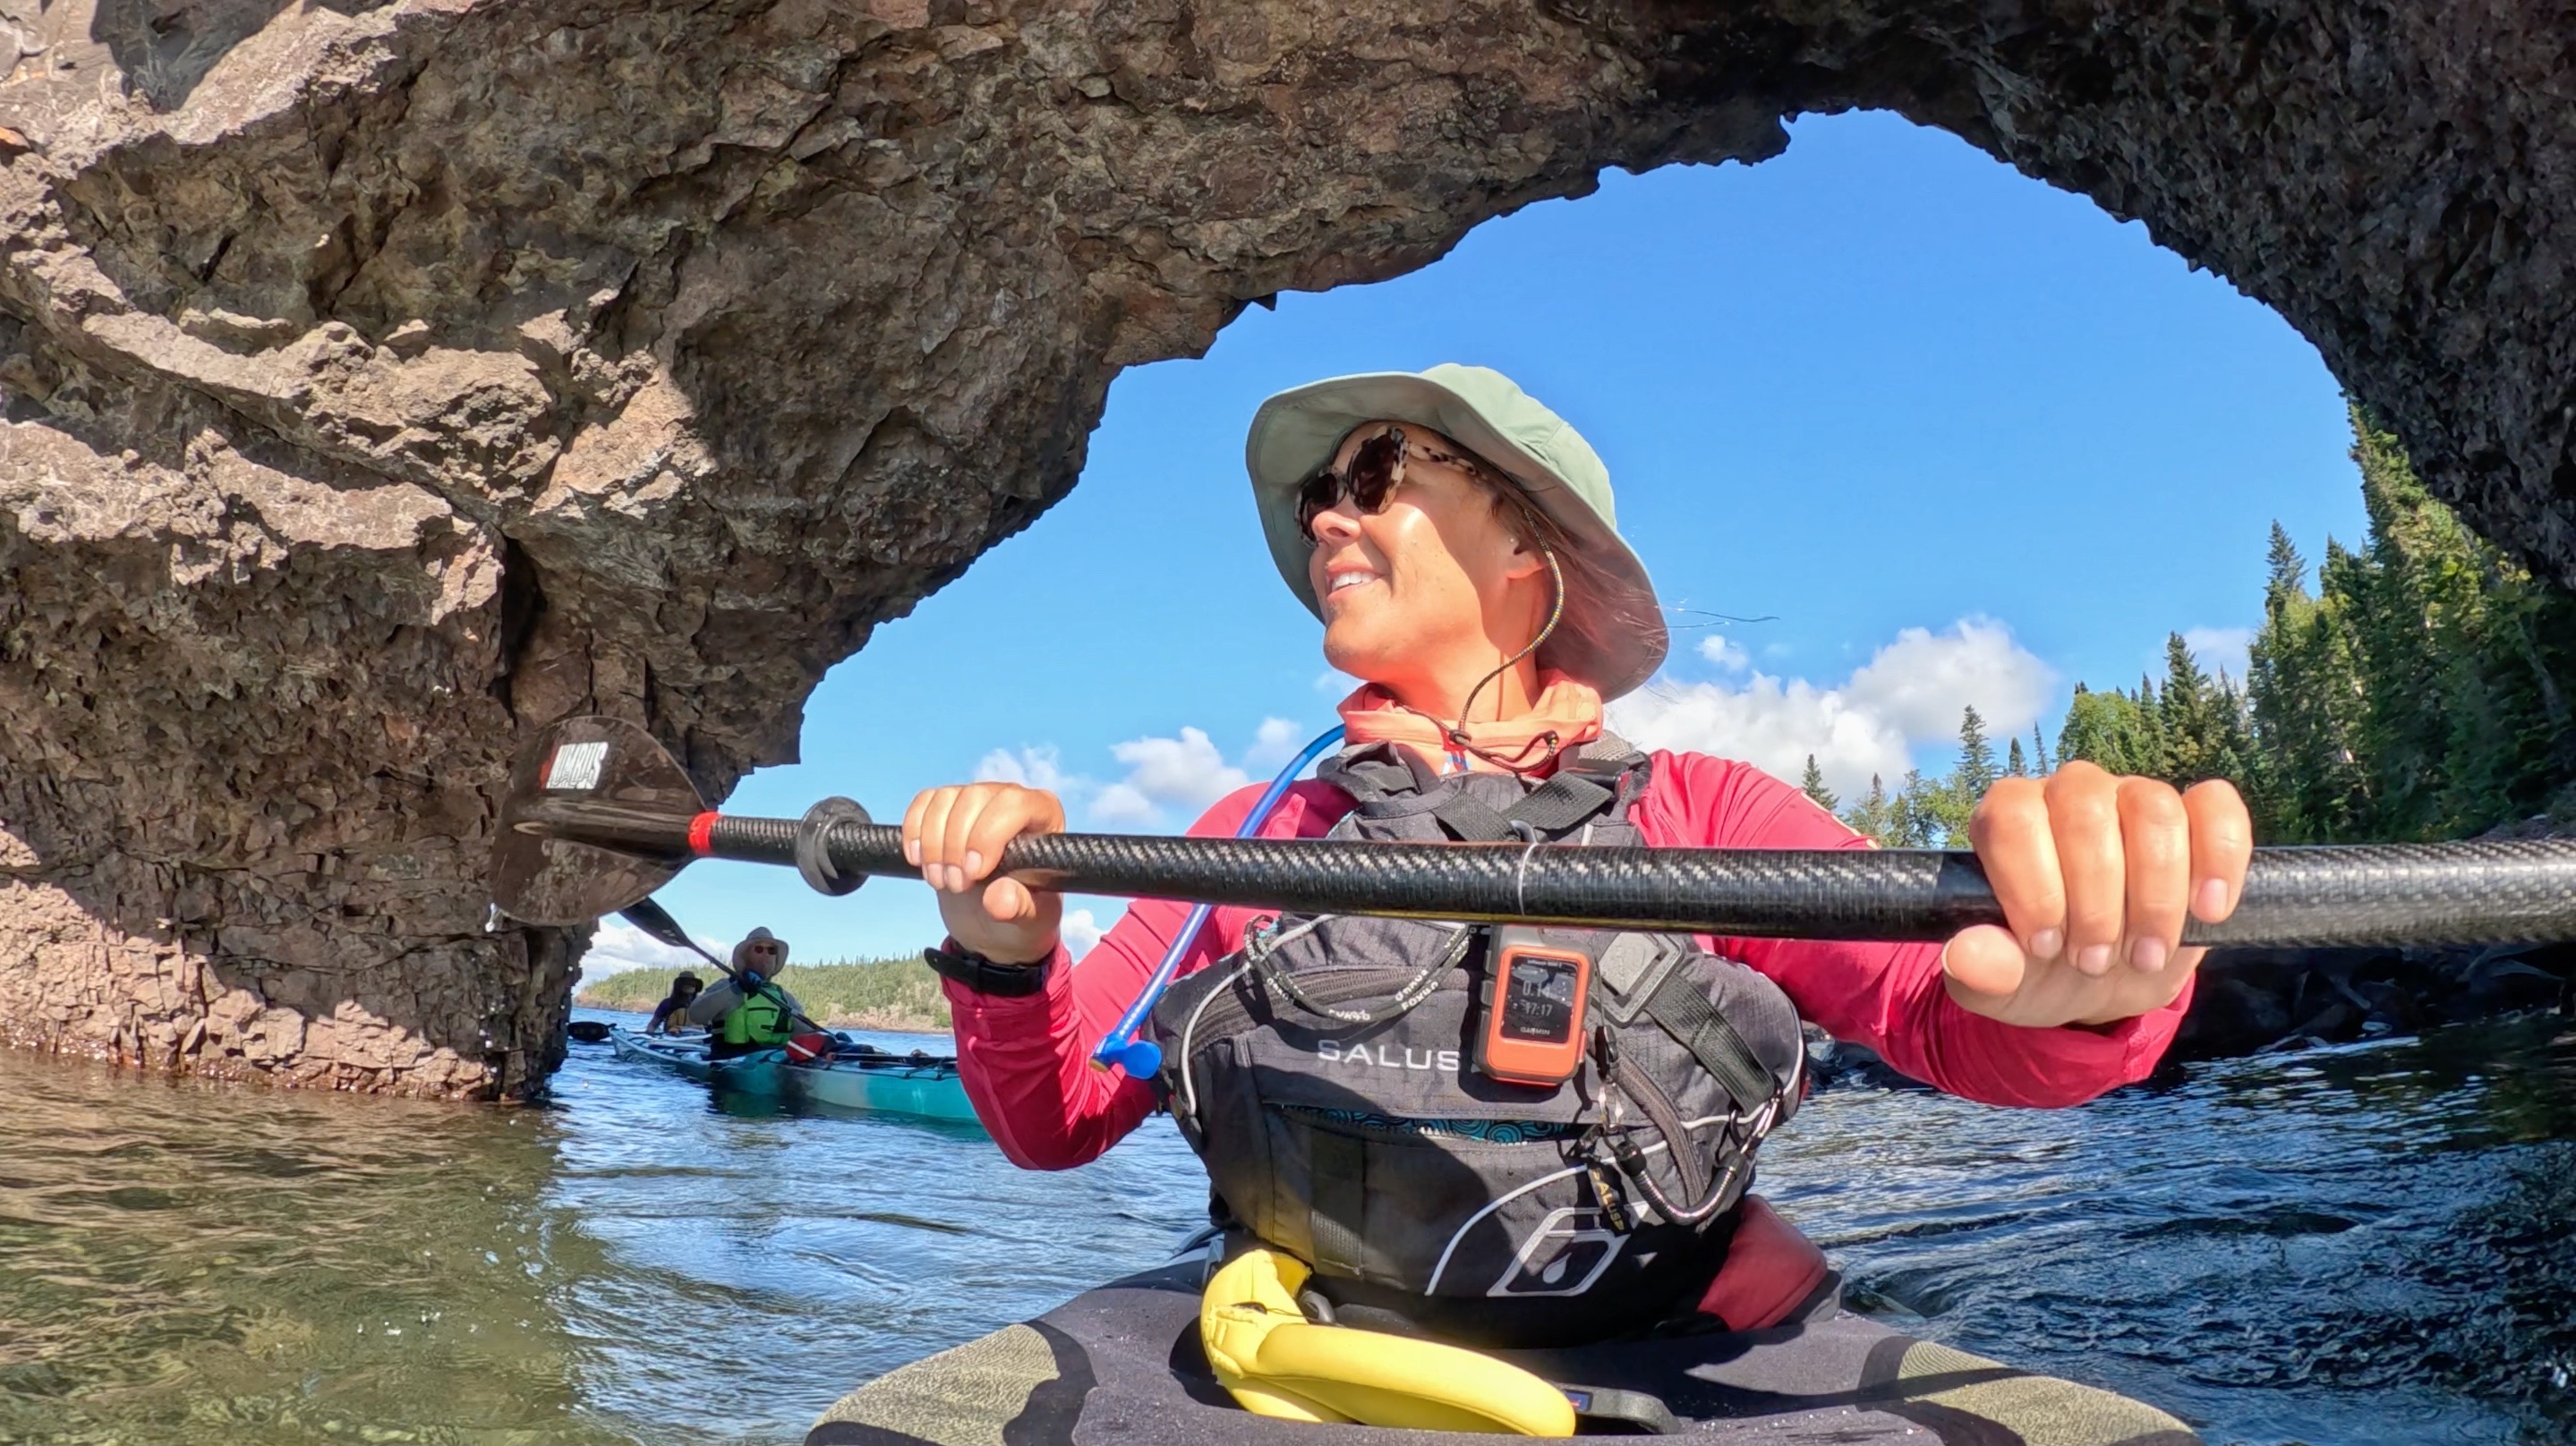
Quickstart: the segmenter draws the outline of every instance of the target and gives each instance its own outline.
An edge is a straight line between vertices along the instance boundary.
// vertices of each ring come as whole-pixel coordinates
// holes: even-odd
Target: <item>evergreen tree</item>
[[[2268,557],[2267,595],[2273,592],[2296,592],[2304,595],[2306,564],[2281,523],[2276,519],[2271,523]]]
[[[2005,772],[2007,776],[2018,778],[2031,776],[2021,741],[2016,735],[2009,743]]]
[[[1879,775],[1873,773],[1867,794],[1841,814],[1843,822],[1857,833],[1870,837],[1883,845],[1890,845],[1892,820],[1889,801]]]
[[[2576,726],[2568,703],[2576,688],[2576,596],[2526,575],[2473,535],[2415,477],[2394,436],[2357,406],[2351,419],[2369,532],[2359,552],[2329,541],[2310,594],[2305,562],[2277,524],[2271,538],[2264,625],[2255,640],[2247,684],[2249,768],[2265,837],[2287,841],[2398,840],[2473,833],[2500,821],[2547,808],[2576,778]]]
[[[2167,648],[2168,675],[2157,710],[2163,733],[2163,768],[2159,775],[2179,788],[2206,778],[2229,776],[2223,772],[2226,716],[2224,702],[2198,663],[2180,633],[2169,633]]]
[[[2474,540],[2416,479],[2395,438],[2357,407],[2351,413],[2370,535],[2360,558],[2339,579],[2352,600],[2367,707],[2357,751],[2373,778],[2373,833],[2383,838],[2435,838],[2454,820],[2448,767],[2454,709],[2482,709],[2476,658],[2482,640],[2484,607]]]
[[[1952,777],[1954,788],[1968,808],[1980,799],[1998,775],[1993,751],[1984,731],[1984,720],[1972,705],[1963,709],[1959,738],[1961,756]]]
[[[2209,776],[2225,779],[2235,784],[2253,812],[2260,818],[2268,806],[2270,779],[2255,738],[2248,698],[2222,668],[2218,676],[2212,702],[2217,715],[2216,748]]]
[[[2546,811],[2576,819],[2576,718],[2571,718],[2571,695],[2576,695],[2576,595],[2535,578],[2491,555],[2488,668],[2493,683],[2494,719],[2484,747],[2473,747],[2471,768],[2481,790],[2494,800],[2484,814],[2493,819],[2520,818]]]
[[[2304,562],[2275,523],[2264,622],[2251,645],[2247,693],[2267,783],[2258,822],[2262,836],[2284,842],[2317,842],[2353,838],[2367,811],[2367,794],[2354,752],[2363,692],[2347,600],[2331,590],[2317,597],[2307,591]],[[2350,555],[2330,539],[2320,580],[2341,576],[2350,566]]]
[[[2163,703],[2150,677],[2142,673],[2138,692],[2134,699],[2136,740],[2131,746],[2129,757],[2135,767],[2123,771],[2146,776],[2163,777],[2169,772],[2167,734],[2163,713]]]
[[[2053,770],[2053,764],[2039,725],[2035,720],[2033,725],[2032,740],[2033,751],[2032,756],[2034,776],[2047,777]]]
[[[2416,477],[2393,433],[2357,405],[2350,416],[2369,532],[2357,551],[2329,539],[2314,571],[2277,521],[2270,530],[2262,616],[2244,681],[2206,674],[2179,636],[2168,637],[2165,678],[2142,678],[2135,694],[2077,688],[2057,742],[2056,763],[2082,758],[2113,772],[2161,777],[2180,785],[2226,777],[2244,790],[2266,842],[2393,841],[2464,835],[2547,809],[2576,819],[2576,594],[2524,571],[2469,531]],[[1991,749],[1977,756],[1963,727],[1961,767],[1939,785],[1912,776],[1890,805],[1889,836],[1935,843],[1965,825],[1966,806],[1992,777]],[[2036,727],[2030,761],[2041,775],[2053,765]]]
[[[1826,785],[1815,755],[1811,752],[1806,758],[1801,784],[1802,791],[1813,801],[1830,814],[1839,808],[1839,799]]]
[[[1890,847],[1913,848],[1937,847],[1948,839],[1948,831],[1941,821],[1948,790],[1924,778],[1918,769],[1909,769],[1900,790],[1889,803],[1889,824],[1885,841]]]

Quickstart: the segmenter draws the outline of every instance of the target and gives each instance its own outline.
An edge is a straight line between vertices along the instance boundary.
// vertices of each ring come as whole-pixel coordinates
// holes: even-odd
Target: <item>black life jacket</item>
[[[1551,929],[1546,942],[1580,948],[1592,959],[1583,1056],[1573,1077],[1556,1087],[1500,1083],[1473,1066],[1491,928],[1454,922],[1294,915],[1254,923],[1243,948],[1171,989],[1152,1016],[1166,1062],[1159,1083],[1185,1137],[1209,1169],[1220,1219],[1314,1266],[1309,1311],[1349,1324],[1408,1330],[1475,1347],[1555,1346],[1627,1334],[1685,1314],[1718,1266],[1761,1139],[1797,1109],[1805,1057],[1798,1013],[1782,990],[1748,966],[1711,955],[1688,936]],[[1542,784],[1486,772],[1438,778],[1391,746],[1347,751],[1318,773],[1358,801],[1331,837],[1409,842],[1526,840],[1594,846],[1641,845],[1627,810],[1648,784],[1649,761],[1613,738],[1573,750]]]

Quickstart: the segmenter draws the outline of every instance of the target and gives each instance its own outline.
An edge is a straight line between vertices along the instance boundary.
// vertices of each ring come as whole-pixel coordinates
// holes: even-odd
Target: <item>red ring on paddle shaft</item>
[[[707,856],[712,848],[711,838],[713,826],[721,816],[717,811],[703,811],[694,816],[688,828],[688,842],[693,855]]]

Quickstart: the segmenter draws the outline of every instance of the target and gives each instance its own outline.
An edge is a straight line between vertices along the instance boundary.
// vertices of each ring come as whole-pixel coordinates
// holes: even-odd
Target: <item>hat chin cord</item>
[[[1518,774],[1530,772],[1554,759],[1561,745],[1561,738],[1553,730],[1531,740],[1517,755],[1507,757],[1476,747],[1469,741],[1465,729],[1475,701],[1482,690],[1518,663],[1533,654],[1557,628],[1564,614],[1567,592],[1562,568],[1552,549],[1540,548],[1549,570],[1553,586],[1553,601],[1547,620],[1530,642],[1483,677],[1469,692],[1455,723],[1444,730],[1444,737],[1452,750],[1472,755],[1506,771]],[[1531,749],[1544,749],[1537,761],[1527,758]]]

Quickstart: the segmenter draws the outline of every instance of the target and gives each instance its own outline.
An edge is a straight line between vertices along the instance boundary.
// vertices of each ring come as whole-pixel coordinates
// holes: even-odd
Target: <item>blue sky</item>
[[[789,814],[836,792],[893,818],[918,788],[987,775],[1062,780],[1076,827],[1176,829],[1240,774],[1265,775],[1333,717],[1314,624],[1271,570],[1241,471],[1243,428],[1264,395],[1324,375],[1462,361],[1498,367],[1573,422],[1609,462],[1623,528],[1653,571],[1676,632],[1666,673],[1612,716],[1637,741],[1729,753],[1789,771],[1811,750],[1847,789],[1907,761],[1943,767],[1962,701],[2024,732],[2035,717],[2053,738],[2073,683],[2126,684],[2160,661],[2166,632],[2191,629],[2212,662],[2241,668],[2241,632],[2258,620],[2267,524],[2278,517],[2312,557],[2328,534],[2357,538],[2362,518],[2339,390],[2310,345],[2272,312],[2078,198],[2024,177],[1953,138],[1880,113],[1802,119],[1787,154],[1766,164],[1607,174],[1592,197],[1536,205],[1476,229],[1442,262],[1377,286],[1285,296],[1231,324],[1206,357],[1132,369],[1117,379],[1075,493],[830,673],[807,707],[800,765],[761,770],[726,801],[729,812]],[[809,959],[912,951],[939,935],[928,890],[883,879],[840,901],[810,894],[790,871],[700,863],[661,895],[696,933],[727,940],[766,922]],[[592,966],[660,956],[608,933]],[[1106,925],[1116,903],[1078,900]]]

